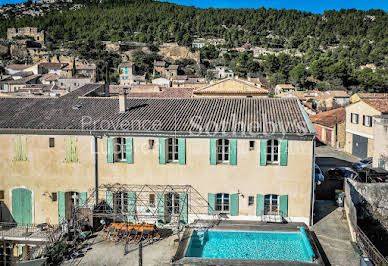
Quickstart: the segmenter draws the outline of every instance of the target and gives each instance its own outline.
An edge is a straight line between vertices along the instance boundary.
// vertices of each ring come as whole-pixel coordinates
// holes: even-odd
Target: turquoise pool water
[[[218,258],[219,259],[241,259],[264,260],[304,261],[312,261],[311,253],[312,251],[307,239],[304,237],[302,232],[247,232],[219,231],[194,230],[186,253],[186,257]]]

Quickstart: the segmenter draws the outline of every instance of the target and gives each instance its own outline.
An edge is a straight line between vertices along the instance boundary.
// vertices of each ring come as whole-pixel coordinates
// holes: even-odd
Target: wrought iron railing
[[[354,230],[355,230],[357,243],[365,255],[367,255],[374,264],[374,265],[381,266],[388,266],[388,261],[379,251],[364,233],[361,228],[360,229],[357,225],[353,225]]]

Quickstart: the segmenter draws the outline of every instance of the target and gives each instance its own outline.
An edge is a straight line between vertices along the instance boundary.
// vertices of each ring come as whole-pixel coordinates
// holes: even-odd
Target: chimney
[[[106,67],[105,83],[104,88],[105,97],[110,97],[110,80],[108,68]]]
[[[126,111],[126,92],[127,88],[123,88],[123,89],[119,96],[119,112],[121,113],[125,113]]]

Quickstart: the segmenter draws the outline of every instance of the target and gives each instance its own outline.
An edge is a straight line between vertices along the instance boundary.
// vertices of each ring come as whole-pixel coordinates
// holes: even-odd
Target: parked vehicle
[[[366,167],[372,167],[373,159],[374,158],[370,157],[359,161],[360,162],[356,162],[352,164],[352,168],[356,170],[360,170]]]
[[[345,178],[349,178],[356,179],[358,176],[358,174],[350,168],[348,167],[339,167],[337,168],[332,168],[328,170],[328,178],[332,180],[344,180]]]
[[[315,165],[315,182],[318,186],[319,185],[324,181],[324,176],[322,172],[322,171],[318,165]]]
[[[388,171],[381,168],[365,167],[359,174],[361,182],[374,183],[388,182]]]

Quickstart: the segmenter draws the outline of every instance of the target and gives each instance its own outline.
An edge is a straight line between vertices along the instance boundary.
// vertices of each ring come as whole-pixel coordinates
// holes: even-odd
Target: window
[[[154,145],[154,140],[153,139],[149,139],[148,141],[149,147],[149,149],[153,149]]]
[[[372,127],[372,117],[367,115],[363,115],[363,125],[367,127]]]
[[[378,163],[378,167],[384,169],[386,169],[386,161],[383,159],[379,159]]]
[[[49,138],[49,147],[51,148],[55,146],[55,139],[53,138]]]
[[[169,138],[168,141],[168,162],[177,162],[178,160],[178,139],[176,138]]]
[[[4,200],[4,190],[0,190],[0,200]]]
[[[151,207],[155,207],[155,194],[149,194],[149,206]]]
[[[169,193],[167,194],[166,195],[166,201],[167,211],[169,216],[172,215],[179,215],[179,194],[175,193]]]
[[[248,206],[250,206],[254,204],[254,196],[249,196],[248,199]]]
[[[126,192],[115,192],[117,193],[113,193],[113,207],[115,212],[118,213],[128,213],[128,197]]]
[[[121,162],[126,161],[126,139],[121,137],[117,138],[115,138],[114,149],[114,158],[116,162]]]
[[[25,161],[27,160],[26,143],[26,137],[24,136],[17,135],[14,140],[15,142],[15,155],[14,160],[19,161]]]
[[[249,141],[249,150],[254,150],[255,145],[255,141]]]
[[[51,194],[51,198],[53,202],[56,202],[57,201],[58,193],[56,192],[52,192]]]
[[[279,141],[276,139],[270,139],[272,140],[267,140],[267,163],[272,164],[270,163],[275,164],[279,162]]]
[[[229,194],[225,193],[218,193],[217,195],[216,193],[215,211],[224,213],[225,212],[229,213]]]
[[[351,113],[351,123],[356,124],[360,123],[359,122],[359,115],[355,113]]]
[[[278,195],[270,194],[264,196],[264,215],[269,215],[278,214],[279,207],[278,206]]]
[[[217,162],[221,163],[224,162],[228,162],[229,160],[229,140],[227,139],[220,139],[218,140],[217,141]]]

